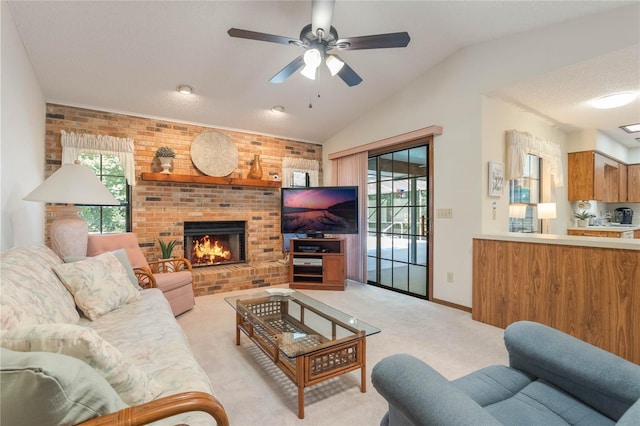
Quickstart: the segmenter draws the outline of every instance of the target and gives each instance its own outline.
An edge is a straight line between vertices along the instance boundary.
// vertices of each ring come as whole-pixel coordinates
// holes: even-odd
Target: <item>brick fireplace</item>
[[[273,188],[197,183],[144,181],[141,176],[143,172],[152,172],[155,150],[162,145],[171,146],[176,152],[172,173],[179,175],[202,175],[193,165],[190,155],[190,145],[195,136],[205,131],[215,130],[228,135],[238,148],[239,158],[237,170],[231,175],[246,177],[255,154],[260,154],[264,180],[272,179],[275,174],[282,176],[282,158],[295,157],[322,161],[322,145],[223,129],[52,104],[47,104],[46,134],[45,138],[46,176],[51,174],[61,166],[60,130],[71,132],[133,138],[135,149],[136,184],[132,189],[132,231],[136,234],[147,259],[151,260],[161,258],[158,240],[176,239],[181,242],[174,251],[175,256],[184,256],[184,224],[188,222],[209,221],[240,221],[245,223],[245,238],[246,250],[244,263],[223,264],[213,267],[194,267],[195,292],[197,296],[216,293],[283,284],[288,283],[288,267],[282,263],[282,238],[280,232],[280,189]],[[47,227],[55,216],[55,206],[46,206]]]

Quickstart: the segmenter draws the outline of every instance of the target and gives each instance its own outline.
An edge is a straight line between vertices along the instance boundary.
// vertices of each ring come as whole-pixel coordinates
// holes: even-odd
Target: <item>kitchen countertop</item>
[[[576,236],[549,234],[534,234],[512,233],[508,233],[485,234],[477,234],[472,238],[481,239],[533,243],[545,244],[564,245],[619,249],[640,250],[640,239],[611,238],[605,237],[598,237]]]

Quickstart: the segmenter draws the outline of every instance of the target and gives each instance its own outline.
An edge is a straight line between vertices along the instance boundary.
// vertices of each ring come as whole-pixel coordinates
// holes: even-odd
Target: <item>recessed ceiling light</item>
[[[626,92],[622,93],[619,93],[607,95],[594,100],[592,104],[595,108],[602,109],[607,109],[619,107],[627,104],[631,102],[637,98],[637,94],[632,92]]]
[[[187,85],[178,85],[176,89],[178,92],[184,95],[191,95],[193,92],[193,90],[191,86]]]
[[[271,111],[277,113],[282,113],[286,110],[285,109],[284,107],[280,105],[276,105],[271,108]]]
[[[637,124],[632,124],[628,125],[620,126],[620,128],[628,133],[633,133],[640,132],[640,123],[635,123]]]

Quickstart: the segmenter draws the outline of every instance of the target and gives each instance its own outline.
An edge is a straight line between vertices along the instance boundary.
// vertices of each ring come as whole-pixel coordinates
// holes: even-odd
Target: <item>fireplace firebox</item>
[[[191,263],[193,267],[200,267],[239,263],[244,263],[246,259],[245,230],[247,222],[241,221],[200,221],[198,222],[184,222],[184,240],[185,256]]]

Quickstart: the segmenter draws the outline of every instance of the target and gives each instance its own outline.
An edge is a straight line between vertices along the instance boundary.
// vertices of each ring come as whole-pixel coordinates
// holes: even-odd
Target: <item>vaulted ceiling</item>
[[[297,72],[282,84],[271,84],[267,80],[303,52],[300,47],[228,37],[227,30],[232,27],[296,38],[310,21],[311,1],[10,1],[9,6],[47,101],[243,130],[306,141],[322,143],[362,114],[456,51],[469,45],[638,2],[620,1],[336,1],[332,23],[341,38],[407,30],[412,40],[406,48],[348,51],[339,54],[363,79],[362,83],[351,88],[322,68],[318,81],[308,80]],[[603,128],[632,147],[639,146],[636,140],[616,132],[616,127],[637,118],[639,102],[624,112],[598,114],[582,107],[586,99],[630,86],[640,91],[637,48],[568,68],[494,92],[499,96],[532,111],[569,130],[585,126]],[[194,88],[194,95],[184,96],[175,91],[178,84],[188,84]],[[285,114],[273,114],[271,106],[283,105]]]

